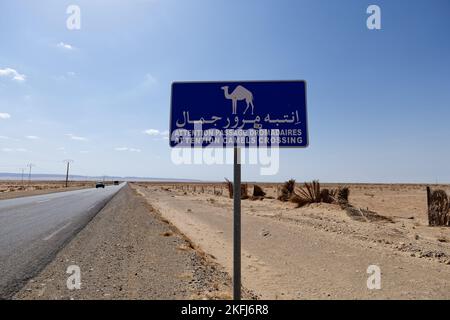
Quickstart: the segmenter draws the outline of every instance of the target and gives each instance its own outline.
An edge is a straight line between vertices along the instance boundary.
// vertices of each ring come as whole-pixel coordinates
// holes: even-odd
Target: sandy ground
[[[37,182],[35,181],[30,184],[29,185],[26,181],[23,185],[21,181],[0,181],[0,200],[5,199],[10,199],[14,198],[38,195],[51,193],[58,192],[70,191],[85,188],[90,188],[95,187],[95,182],[84,182],[82,181],[70,182],[68,188],[65,187],[65,182],[61,181],[53,181]]]
[[[19,299],[203,299],[230,298],[230,278],[223,268],[205,254],[199,251],[173,226],[165,220],[136,193],[126,186],[111,201],[56,257],[40,274],[29,282],[14,298]],[[67,277],[66,270],[69,265],[78,265],[81,270],[81,290],[67,290]],[[247,298],[252,296],[246,293]]]
[[[392,221],[364,222],[354,220],[335,204],[315,204],[300,208],[291,203],[283,203],[274,199],[265,199],[261,201],[242,200],[243,285],[257,294],[260,298],[279,299],[419,299],[450,299],[450,228],[428,227],[426,217],[426,198],[425,185],[350,185],[350,203],[357,207],[367,208],[392,219]],[[231,274],[232,232],[232,200],[226,197],[225,187],[219,185],[183,184],[140,184],[132,185],[153,206],[204,251],[210,254]],[[366,283],[369,276],[366,271],[369,265],[380,266],[382,275],[382,286],[380,290],[369,290]],[[272,185],[264,185],[269,194],[276,196],[276,188]]]

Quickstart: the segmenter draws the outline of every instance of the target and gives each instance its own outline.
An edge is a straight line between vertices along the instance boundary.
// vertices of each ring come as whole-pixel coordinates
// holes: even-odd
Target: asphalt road
[[[0,200],[0,299],[8,299],[17,291],[31,278],[53,259],[57,252],[83,228],[125,184],[117,186],[108,186],[104,189],[87,189],[5,200]]]

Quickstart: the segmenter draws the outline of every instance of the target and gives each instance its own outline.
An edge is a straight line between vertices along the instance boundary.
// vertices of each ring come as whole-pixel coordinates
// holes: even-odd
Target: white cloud
[[[32,135],[29,135],[27,136],[24,137],[31,140],[36,140],[41,139],[39,137]]]
[[[4,152],[10,153],[11,152],[26,152],[28,151],[24,148],[2,148],[1,151]]]
[[[130,152],[135,152],[140,153],[142,150],[141,149],[125,147],[117,147],[113,150],[121,152],[127,151]]]
[[[145,78],[142,84],[145,87],[152,86],[156,84],[157,83],[157,79],[152,75],[151,74],[147,74],[146,73]]]
[[[137,94],[148,93],[149,91],[150,90],[156,86],[158,82],[156,78],[152,75],[148,73],[144,75],[144,79],[133,89],[128,92],[130,94]]]
[[[75,48],[71,45],[63,42],[61,42],[57,44],[57,48],[58,47],[62,49],[68,50],[72,50]]]
[[[143,132],[146,134],[152,136],[157,136],[161,134],[159,130],[155,129],[148,129]]]
[[[64,81],[75,77],[76,75],[76,73],[74,72],[66,72],[66,74],[62,75],[53,76],[52,78],[57,81]]]
[[[12,116],[8,113],[0,113],[0,119],[10,119],[11,117]]]
[[[68,137],[72,140],[81,141],[87,141],[88,139],[84,137],[79,136],[69,133],[64,135]]]
[[[165,132],[164,130],[161,134],[163,140],[169,140],[169,132],[167,129]]]
[[[146,129],[148,130],[144,130],[143,133],[151,136],[155,138],[152,140],[165,140],[169,139],[169,131],[165,130],[166,131],[161,131],[157,129]]]
[[[6,136],[0,136],[0,140],[10,140],[10,138]]]
[[[8,67],[4,69],[0,69],[0,77],[8,77],[15,81],[22,82],[26,80],[26,76],[23,74],[18,73],[15,69],[9,68]]]

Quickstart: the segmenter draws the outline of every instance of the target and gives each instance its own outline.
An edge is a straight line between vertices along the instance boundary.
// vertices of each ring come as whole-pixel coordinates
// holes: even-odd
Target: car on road
[[[119,181],[114,181],[113,184],[115,185],[119,185]]]
[[[97,182],[96,184],[96,188],[105,188],[105,184],[102,182]]]

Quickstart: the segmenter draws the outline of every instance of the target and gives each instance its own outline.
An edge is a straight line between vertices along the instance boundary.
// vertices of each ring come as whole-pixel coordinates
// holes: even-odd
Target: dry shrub
[[[347,207],[349,203],[349,195],[350,191],[348,187],[341,187],[343,188],[338,188],[336,192],[336,200],[339,205],[343,208]]]
[[[253,194],[254,197],[264,197],[266,194],[267,193],[263,191],[262,187],[258,186],[259,185],[254,185]]]
[[[248,185],[246,184],[241,184],[241,199],[247,199],[249,198],[248,191]],[[227,188],[228,188],[229,198],[233,198],[233,183],[227,179],[225,177]]]
[[[431,192],[429,205],[428,212],[429,226],[450,226],[450,217],[449,198],[444,190],[436,190]]]
[[[241,199],[247,199],[249,198],[248,191],[248,185],[246,184],[241,184]]]
[[[293,179],[289,179],[291,180],[286,181],[281,188],[281,189],[278,190],[278,195],[277,199],[281,201],[286,201],[290,200],[294,192],[295,186],[295,180]]]
[[[266,192],[264,192],[262,188],[260,186],[256,185],[254,185],[253,191],[253,195],[249,198],[252,200],[264,200],[262,199],[266,198]],[[273,197],[267,197],[268,198],[272,198],[273,200]]]

